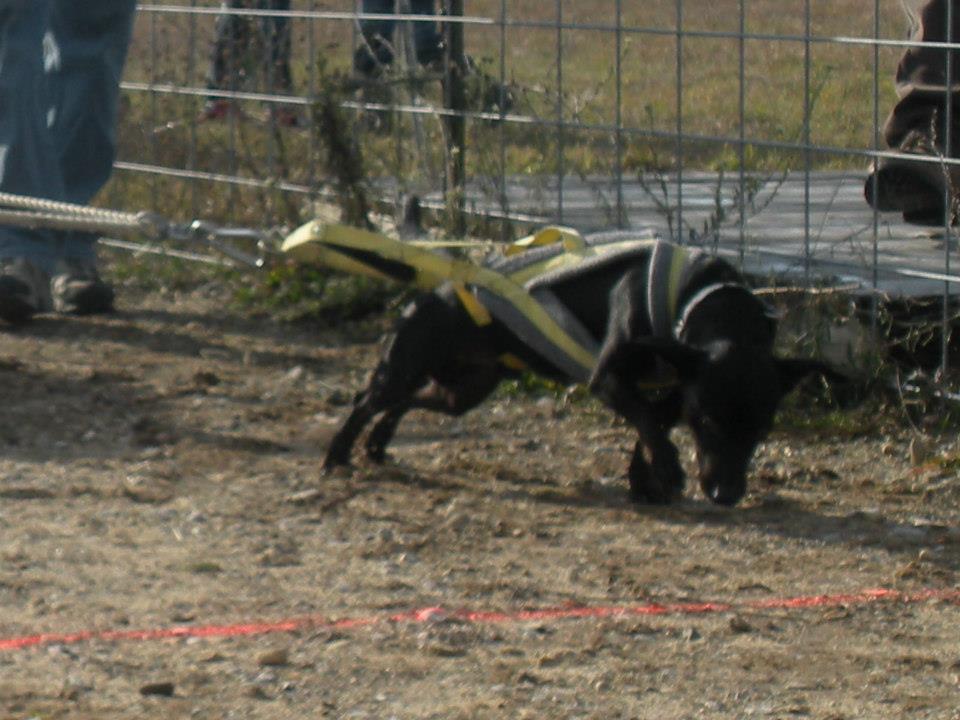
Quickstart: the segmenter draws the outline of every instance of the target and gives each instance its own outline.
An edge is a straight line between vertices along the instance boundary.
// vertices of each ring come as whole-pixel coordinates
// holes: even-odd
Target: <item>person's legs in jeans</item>
[[[289,18],[284,16],[263,16],[260,24],[261,46],[263,50],[262,62],[264,83],[266,92],[291,95],[293,91],[293,80],[290,66],[291,48],[291,32]],[[272,117],[280,125],[293,127],[301,125],[302,118],[296,106],[272,104],[270,108]],[[259,0],[260,9],[274,11],[290,11],[290,0]]]
[[[207,88],[211,90],[225,90],[234,92],[240,89],[240,78],[250,39],[250,28],[249,17],[224,13],[217,16],[215,23],[215,38],[211,48],[210,60],[207,75]],[[216,119],[225,116],[233,105],[231,100],[210,95],[202,115],[207,119]],[[225,9],[241,9],[247,7],[245,0],[226,0]]]
[[[55,0],[51,17],[51,29],[59,47],[60,69],[52,74],[50,86],[56,114],[51,128],[63,183],[63,198],[69,202],[87,205],[109,179],[116,153],[116,127],[119,98],[119,86],[131,36],[136,0],[99,0],[94,3],[79,3],[74,0]],[[95,236],[88,233],[57,233],[53,240],[56,262],[51,269],[54,310],[68,312],[102,312],[112,308],[113,290],[99,279],[96,271]]]
[[[395,21],[383,19],[373,19],[360,21],[362,41],[354,56],[354,70],[360,75],[366,77],[374,76],[381,67],[391,65],[395,55],[394,37]],[[413,25],[413,38],[417,62],[424,65],[436,62],[442,59],[442,37],[435,22],[429,21],[416,21]],[[391,14],[397,11],[397,0],[363,0],[362,12],[372,14]],[[434,0],[408,0],[410,12],[415,15],[436,15]]]
[[[960,90],[960,53],[952,50],[951,127],[946,127],[948,97],[946,50],[921,44],[909,48],[901,58],[896,74],[898,101],[885,122],[884,139],[889,147],[907,154],[934,158],[941,156],[960,157],[960,103],[953,98],[953,89]],[[879,160],[865,183],[865,198],[878,210],[900,210],[907,221],[938,224],[945,220],[944,198],[948,194],[955,196],[960,187],[954,187],[960,178],[960,172],[952,166],[945,172],[941,163],[900,158]],[[960,3],[956,0],[931,0],[921,7],[914,39],[922,43],[947,42],[947,3],[953,3],[953,32],[949,39],[960,43]]]
[[[395,23],[392,19],[364,19],[359,22],[361,37],[360,45],[355,51],[353,61],[354,71],[360,76],[369,78],[378,74],[380,69],[391,64],[394,58],[393,35]],[[396,0],[362,0],[362,10],[363,14],[393,14],[395,10]]]
[[[45,68],[52,68],[58,61],[54,45],[46,35],[51,4],[46,0],[0,0],[0,191],[28,196],[61,200],[65,197],[55,143],[48,127],[50,107]],[[0,317],[11,322],[26,320],[35,312],[49,309],[49,291],[45,275],[53,265],[54,253],[50,235],[43,231],[0,226]]]
[[[261,20],[260,27],[264,50],[264,77],[268,92],[291,93],[293,84],[290,66],[291,43],[289,19],[283,16],[264,16]],[[260,0],[260,8],[264,10],[290,11],[290,0]]]
[[[440,62],[443,56],[443,39],[436,22],[430,21],[415,21],[413,25],[413,37],[417,60],[422,66]],[[411,12],[415,15],[432,15],[436,14],[435,4],[434,0],[409,0]]]

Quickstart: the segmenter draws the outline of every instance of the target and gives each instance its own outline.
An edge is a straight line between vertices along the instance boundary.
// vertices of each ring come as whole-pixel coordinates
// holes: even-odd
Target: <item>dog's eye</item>
[[[711,417],[704,417],[702,420],[702,425],[705,431],[713,435],[721,435],[723,432],[723,428],[720,423]]]
[[[716,438],[722,435],[722,430],[720,424],[710,417],[701,415],[691,420],[690,425],[699,435]]]

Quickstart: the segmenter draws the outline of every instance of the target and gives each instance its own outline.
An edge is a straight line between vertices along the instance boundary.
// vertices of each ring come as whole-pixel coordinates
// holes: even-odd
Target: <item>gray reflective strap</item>
[[[696,293],[685,303],[675,324],[673,330],[676,337],[680,338],[685,328],[690,313],[702,302],[710,295],[718,291],[730,288],[736,288],[745,290],[742,285],[732,282],[721,282],[705,286]]]
[[[677,287],[671,287],[672,268],[675,259],[674,255],[678,248],[671,243],[660,241],[654,245],[649,263],[647,286],[647,311],[653,334],[657,337],[670,337],[673,331],[674,321],[672,308]]]
[[[587,368],[571,357],[554,343],[532,322],[508,301],[496,294],[478,286],[475,291],[480,302],[521,341],[545,360],[579,383],[588,381],[592,368]]]
[[[530,293],[566,333],[577,343],[596,357],[599,355],[600,346],[597,340],[571,311],[568,307],[563,304],[552,291],[547,288],[539,288]]]

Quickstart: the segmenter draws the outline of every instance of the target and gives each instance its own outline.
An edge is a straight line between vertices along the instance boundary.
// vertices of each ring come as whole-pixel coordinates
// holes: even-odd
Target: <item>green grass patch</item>
[[[318,321],[323,324],[349,323],[382,313],[399,304],[407,295],[408,291],[393,284],[356,276],[349,276],[312,267],[290,263],[273,266],[257,283],[237,288],[236,298],[240,307],[250,312],[267,314],[281,321]]]

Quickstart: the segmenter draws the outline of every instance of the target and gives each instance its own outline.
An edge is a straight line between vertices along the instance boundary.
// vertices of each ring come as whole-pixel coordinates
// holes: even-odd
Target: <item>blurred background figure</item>
[[[222,5],[224,12],[217,19],[207,78],[207,87],[211,90],[239,91],[249,84],[251,75],[260,75],[263,92],[290,95],[294,93],[290,64],[291,42],[289,18],[281,15],[264,15],[255,17],[233,14],[229,10],[290,11],[290,0],[227,0]],[[220,97],[212,93],[203,110],[202,119],[211,120],[224,118],[237,108],[234,99]],[[271,112],[278,123],[285,126],[298,126],[301,122],[301,117],[294,107],[272,104]]]
[[[360,23],[361,43],[354,53],[353,68],[358,77],[373,78],[394,62],[397,50],[394,41],[396,19],[362,19]],[[436,21],[414,21],[412,33],[415,57],[420,65],[438,64],[443,58],[443,40]],[[408,6],[410,15],[436,15],[434,0],[381,0],[362,0],[362,14],[394,14]]]
[[[942,157],[960,158],[960,94],[954,94],[960,87],[960,52],[951,49],[951,87],[948,88],[948,53],[943,47],[930,47],[924,43],[960,43],[960,0],[927,0],[913,17],[912,40],[922,43],[908,48],[901,58],[896,73],[897,102],[887,119],[883,129],[884,139],[889,148],[905,154],[928,158],[928,161],[906,158],[882,158],[875,162],[865,185],[865,199],[879,211],[900,211],[908,223],[943,225],[948,211],[951,223],[958,221],[957,199],[960,188],[960,166],[943,164],[935,160]],[[952,5],[952,33],[948,33],[948,11]],[[950,108],[948,129],[948,103]]]

